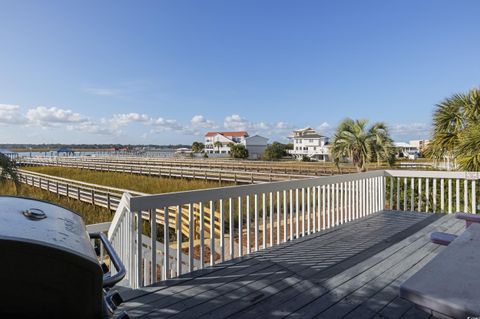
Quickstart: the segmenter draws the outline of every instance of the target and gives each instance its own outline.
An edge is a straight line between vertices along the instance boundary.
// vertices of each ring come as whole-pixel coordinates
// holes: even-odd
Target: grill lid
[[[54,247],[58,249],[67,250],[96,262],[96,255],[92,246],[83,221],[80,216],[67,209],[46,202],[24,198],[5,196],[0,196],[0,239],[15,240]]]

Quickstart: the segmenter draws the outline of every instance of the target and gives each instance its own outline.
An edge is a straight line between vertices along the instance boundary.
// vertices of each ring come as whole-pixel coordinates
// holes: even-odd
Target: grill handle
[[[94,238],[100,239],[106,251],[109,256],[111,261],[117,272],[114,276],[104,277],[103,282],[103,288],[110,288],[123,279],[126,273],[125,267],[118,256],[105,234],[98,232],[93,233],[89,233],[90,239],[96,239]]]

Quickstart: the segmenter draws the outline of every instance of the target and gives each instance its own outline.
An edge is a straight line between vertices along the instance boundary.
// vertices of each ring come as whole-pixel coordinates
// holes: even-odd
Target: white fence
[[[230,187],[156,195],[133,197],[123,207],[123,213],[113,221],[108,234],[129,269],[127,276],[132,287],[136,288],[176,276],[246,254],[333,227],[371,214],[383,210],[385,206],[385,187],[383,170],[374,172],[307,179],[302,180]],[[189,236],[182,236],[182,219],[177,217],[174,227],[166,227],[170,214],[162,213],[173,210],[177,212],[188,210],[189,214],[188,222]],[[206,224],[204,210],[219,212],[220,231],[218,234],[211,232],[206,234],[203,230]],[[156,215],[160,212],[166,221],[161,229],[157,229]],[[198,222],[200,226],[200,238],[196,240],[193,235],[193,226]],[[149,242],[145,244],[142,229],[150,234]],[[163,234],[163,242],[154,241],[160,230]],[[176,249],[177,258],[171,258],[172,243]],[[163,262],[158,259],[159,244],[163,252]],[[199,207],[200,213],[197,218],[192,212],[195,206]],[[184,250],[189,255],[185,262],[181,255]],[[150,220],[141,219],[144,214],[150,214]],[[162,274],[157,273],[161,262]],[[210,230],[214,229],[210,224]]]
[[[480,177],[480,173],[476,172],[450,172],[428,171],[409,171],[385,170],[385,176],[389,183],[388,202],[388,208],[392,209],[401,210],[450,213],[463,211],[475,213],[478,211],[477,202],[477,181]]]
[[[387,170],[281,182],[164,194],[133,197],[124,196],[109,230],[109,237],[128,269],[127,277],[132,288],[136,288],[190,272],[211,265],[314,233],[388,209],[411,211],[452,213],[456,211],[477,212],[477,184],[479,173],[422,171],[404,171]],[[214,219],[204,220],[206,209],[219,214],[219,233],[202,231],[208,223],[213,223]],[[169,222],[172,210],[178,214],[188,210],[188,219],[176,218],[174,223]],[[199,239],[192,234],[197,223],[201,229]],[[158,227],[159,214],[165,221],[162,228]],[[199,215],[193,215],[194,207],[199,207]],[[180,230],[187,225],[188,235]],[[160,232],[164,240],[155,240]]]

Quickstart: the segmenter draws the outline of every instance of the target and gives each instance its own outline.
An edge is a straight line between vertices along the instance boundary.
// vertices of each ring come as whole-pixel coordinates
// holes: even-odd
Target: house
[[[256,135],[250,137],[246,131],[238,131],[234,132],[207,132],[205,135],[205,147],[204,151],[209,155],[212,155],[216,157],[227,157],[230,153],[230,144],[243,144],[248,151],[250,159],[256,159],[260,158],[267,145],[268,138]]]
[[[249,157],[249,159],[260,159],[267,146],[268,138],[263,137],[259,135],[255,135],[250,137],[245,138],[243,142],[242,143],[248,151]]]
[[[329,157],[329,146],[328,148],[329,139],[328,137],[317,134],[316,131],[309,127],[293,131],[293,135],[289,136],[293,143],[293,149],[288,151],[290,155],[299,160],[303,159],[303,157],[307,157],[313,160],[323,161],[327,161]]]
[[[414,147],[416,147],[418,149],[419,153],[422,153],[427,145],[429,144],[430,140],[410,140],[409,144]]]
[[[402,142],[394,142],[394,145],[396,149],[396,153],[397,157],[403,157],[414,160],[418,158],[419,155],[423,152],[425,147],[429,144],[429,140],[412,140],[408,142],[410,143]]]

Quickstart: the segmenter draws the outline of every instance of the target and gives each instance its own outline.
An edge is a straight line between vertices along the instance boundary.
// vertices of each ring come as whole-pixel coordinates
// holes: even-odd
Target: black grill
[[[117,293],[112,292],[111,288],[125,276],[125,270],[114,250],[104,235],[100,233],[88,234],[82,219],[74,212],[47,202],[18,197],[0,196],[0,318],[95,318],[128,317],[124,314],[115,314],[114,309],[122,301]],[[91,243],[92,239],[102,243],[116,272],[113,276],[106,266],[101,264]]]

